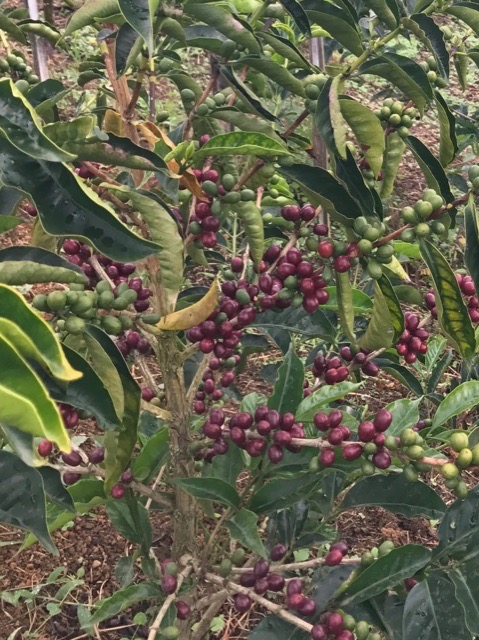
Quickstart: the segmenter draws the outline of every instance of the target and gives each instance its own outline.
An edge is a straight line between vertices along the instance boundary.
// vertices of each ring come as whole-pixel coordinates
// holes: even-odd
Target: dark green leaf
[[[28,284],[52,282],[85,284],[86,279],[81,269],[53,253],[44,249],[30,246],[12,246],[0,251],[0,282],[5,284],[18,286]]]
[[[449,182],[442,166],[438,159],[433,155],[427,146],[423,144],[420,140],[411,135],[406,138],[406,143],[413,154],[419,166],[425,177],[427,183],[429,187],[434,189],[441,194],[447,203],[453,202],[454,197],[450,189]]]
[[[340,43],[348,50],[358,56],[363,52],[363,48],[358,30],[348,12],[324,0],[317,0],[314,4],[314,10],[308,11],[307,14],[311,24],[317,24],[327,31],[332,37]]]
[[[346,159],[336,158],[336,175],[345,186],[358,203],[362,211],[364,216],[374,216],[376,203],[371,190],[367,185],[359,168],[350,150],[346,148]],[[382,220],[382,203],[378,215]],[[378,167],[380,168],[382,161],[381,156]]]
[[[18,527],[32,532],[46,549],[50,552],[57,555],[58,553],[47,529],[46,517],[45,496],[42,478],[38,471],[28,466],[14,454],[0,449],[0,522]]]
[[[269,121],[279,123],[279,119],[265,108],[264,108],[262,104],[251,92],[242,81],[237,78],[230,67],[224,66],[221,69],[221,75],[232,88],[236,92],[240,94],[243,99],[251,108],[255,114]]]
[[[375,358],[374,361],[381,369],[383,371],[389,374],[408,388],[417,396],[423,396],[424,391],[417,377],[404,366],[396,363],[384,358]]]
[[[252,512],[246,509],[241,509],[231,518],[225,522],[225,526],[229,531],[232,538],[238,541],[244,546],[262,557],[266,557],[266,551],[258,532],[258,516]]]
[[[422,113],[426,104],[433,99],[433,92],[429,81],[425,72],[413,59],[390,52],[376,58],[369,60],[362,64],[359,70],[360,73],[377,75],[384,78],[396,86],[404,93],[407,98],[413,100],[418,110]]]
[[[358,507],[380,506],[394,513],[398,513],[410,518],[422,515],[429,519],[440,519],[446,508],[445,504],[438,494],[430,487],[422,482],[411,483],[406,480],[403,473],[393,473],[385,476],[376,475],[359,480],[345,495],[340,505],[341,509],[345,510]]]
[[[402,431],[407,428],[411,428],[419,419],[419,409],[420,399],[412,400],[406,398],[405,398],[391,402],[385,407],[392,415],[392,422],[390,427],[388,428],[387,433],[389,435],[399,436]]]
[[[259,624],[255,626],[251,633],[248,636],[248,640],[310,640],[310,635],[298,627],[275,615],[269,615],[262,619]],[[297,1],[295,0],[282,0],[285,2]]]
[[[449,505],[438,529],[439,545],[435,550],[434,559],[436,560],[453,555],[460,551],[462,559],[464,557],[464,553],[468,547],[473,547],[477,552],[477,525],[479,514],[479,485],[470,490],[465,500],[456,500],[453,504]]]
[[[273,513],[297,503],[299,500],[306,499],[312,492],[316,490],[321,481],[321,477],[317,474],[313,476],[300,476],[292,478],[273,480],[266,484],[257,491],[253,495],[249,505],[250,509],[258,514]]]
[[[23,194],[15,189],[4,186],[0,184],[0,216],[9,216],[16,211],[18,205],[23,198]]]
[[[171,481],[186,492],[198,499],[214,501],[234,508],[239,506],[240,498],[234,487],[226,481],[217,478],[203,477],[195,478],[178,478]]]
[[[475,635],[479,634],[479,582],[477,579],[477,562],[469,561],[459,563],[448,575],[454,584],[456,597],[462,605],[465,615],[465,621],[469,631]]]
[[[276,33],[274,33],[269,32],[259,32],[258,37],[272,47],[278,54],[294,63],[297,67],[307,69],[309,70],[310,64],[293,43]]]
[[[341,327],[348,340],[354,344],[356,340],[354,332],[354,319],[353,296],[353,291],[350,280],[349,271],[345,273],[336,272],[336,285],[338,305],[338,315]]]
[[[50,162],[66,162],[74,160],[74,156],[62,150],[45,136],[41,129],[39,120],[32,107],[10,79],[4,78],[0,80],[0,129],[9,142],[19,150],[33,158]]]
[[[185,40],[189,46],[208,50],[219,56],[221,55],[223,43],[227,38],[215,28],[205,25],[193,25],[184,28]]]
[[[277,410],[280,414],[290,412],[294,414],[303,397],[304,368],[301,361],[295,353],[294,345],[292,343],[284,358],[284,362],[279,369],[279,375],[272,394],[268,401],[268,408]]]
[[[245,463],[241,449],[236,446],[230,446],[226,454],[214,457],[213,461],[207,470],[210,477],[219,478],[234,486],[238,476],[245,467]]]
[[[0,142],[0,178],[6,185],[16,188],[31,196],[38,210],[44,229],[52,235],[77,237],[88,240],[102,253],[116,260],[123,261],[146,258],[157,250],[157,245],[144,239],[130,231],[127,226],[120,222],[112,210],[104,206],[93,191],[84,186],[76,174],[61,163],[36,160],[20,152],[3,138]]]
[[[434,393],[445,372],[449,366],[453,358],[452,352],[450,350],[441,357],[431,372],[427,384],[427,393]]]
[[[158,586],[147,582],[132,585],[117,591],[110,597],[97,601],[97,609],[84,628],[90,628],[116,615],[125,609],[145,600],[158,599],[162,598],[162,593]]]
[[[261,58],[254,56],[243,56],[238,64],[239,68],[243,69],[245,65],[265,75],[271,81],[277,84],[293,94],[298,96],[305,97],[303,83],[282,65],[268,58]]]
[[[373,308],[370,320],[365,333],[361,337],[358,344],[363,348],[373,350],[384,347],[389,347],[392,343],[399,325],[400,319],[400,310],[395,309],[395,314],[393,318],[389,308],[389,304],[393,305],[394,298],[389,296],[387,301],[379,284],[375,281],[374,288],[375,292]],[[384,287],[389,292],[393,292],[392,288]],[[400,306],[396,298],[397,307]]]
[[[44,489],[49,499],[68,511],[75,512],[75,509],[72,497],[63,484],[61,478],[61,473],[57,470],[47,466],[38,467],[38,471],[42,477]]]
[[[431,273],[435,292],[438,320],[451,345],[464,357],[468,357],[475,352],[476,343],[474,331],[454,273],[441,252],[430,242],[423,240],[420,245],[422,255]]]
[[[278,156],[290,153],[283,145],[263,134],[259,133],[237,131],[235,132],[221,134],[213,137],[196,152],[195,159],[201,159],[210,156],[249,155],[272,156]]]
[[[346,158],[346,124],[341,112],[339,100],[339,94],[343,81],[341,75],[337,75],[334,79],[330,79],[324,84],[316,104],[316,110],[314,116],[315,125],[321,137],[330,151],[339,157]]]
[[[297,182],[306,195],[310,198],[315,206],[320,205],[335,219],[347,226],[352,226],[354,219],[362,215],[361,210],[357,203],[350,195],[340,182],[339,182],[327,171],[319,167],[301,164],[296,164],[289,167],[280,169],[281,174],[292,181]]]
[[[399,11],[398,6],[395,0],[365,0],[365,3],[368,8],[373,10],[377,17],[393,31],[398,26],[399,20]]]
[[[115,64],[117,76],[120,76],[128,70],[130,57],[133,49],[138,55],[141,51],[142,41],[138,36],[137,32],[129,23],[125,23],[119,28],[116,39],[115,48]]]
[[[479,392],[479,381],[475,380],[470,380],[459,385],[448,394],[440,404],[434,416],[433,421],[432,428],[436,428],[444,424],[454,417],[477,405],[477,400]]]
[[[445,167],[453,161],[458,150],[456,131],[456,121],[447,104],[440,93],[436,90],[435,95],[435,99],[438,112],[440,132],[440,136],[439,159],[442,166]]]
[[[155,14],[159,4],[159,0],[118,0],[119,7],[121,12],[127,21],[144,40],[148,48],[151,58],[154,53],[154,41],[153,22]]]
[[[467,205],[464,210],[464,221],[466,240],[466,244],[464,254],[464,262],[473,280],[477,291],[479,287],[479,215],[475,203],[474,196],[470,194]]]
[[[372,312],[373,304],[371,298],[362,291],[358,289],[352,289],[352,300],[354,315],[367,316]],[[325,288],[329,295],[329,298],[326,304],[320,306],[323,310],[328,309],[338,311],[339,305],[337,287],[333,286],[329,286]]]
[[[311,337],[320,337],[324,339],[334,339],[336,329],[324,313],[320,310],[312,314],[305,314],[302,309],[295,309],[289,308],[279,312],[269,311],[258,316],[253,326],[257,326],[269,333],[279,329]]]
[[[404,318],[397,295],[388,278],[384,274],[377,282],[389,311],[390,317],[394,332],[393,342],[397,341],[404,330]]]
[[[443,78],[447,79],[449,76],[449,54],[444,41],[444,35],[442,31],[432,18],[424,13],[414,13],[409,19],[405,18],[403,22],[414,34],[422,42],[426,45],[433,54],[437,62],[439,72]]]
[[[415,640],[471,640],[471,635],[466,628],[463,608],[456,599],[453,584],[446,574],[442,572],[433,572],[427,579],[414,587],[409,593],[405,605],[403,621],[403,634],[405,639],[413,638]]]
[[[168,438],[169,436],[167,428],[162,428],[149,438],[142,448],[137,458],[133,460],[132,468],[135,478],[141,481],[145,482],[155,474],[163,464],[165,464],[169,457]]]
[[[430,550],[415,544],[410,544],[394,549],[385,556],[381,557],[355,577],[345,588],[340,590],[337,596],[338,603],[343,606],[355,604],[365,601],[372,597],[381,593],[387,589],[400,584],[403,580],[412,576],[430,562],[431,554]]]
[[[117,500],[108,500],[106,504],[107,513],[114,528],[119,534],[131,542],[136,544],[140,544],[144,554],[148,556],[152,541],[152,529],[148,510],[133,496],[121,501]]]
[[[456,2],[445,10],[445,13],[455,16],[466,24],[479,36],[479,14],[478,5],[474,2]]]
[[[405,142],[399,135],[397,132],[392,132],[391,134],[385,137],[385,149],[383,163],[382,167],[383,179],[380,186],[381,190],[380,193],[381,197],[387,197],[392,193],[398,170],[405,148]]]
[[[12,20],[2,11],[0,11],[0,29],[16,40],[22,44],[27,44],[27,41],[23,33],[16,23]]]
[[[324,385],[314,392],[302,400],[296,410],[295,416],[298,421],[305,422],[312,422],[315,413],[334,402],[359,389],[362,383],[354,383],[346,381],[333,385]]]
[[[23,222],[23,220],[14,216],[0,216],[0,233],[3,233],[12,229],[17,226]]]
[[[372,171],[377,175],[381,169],[386,142],[383,129],[380,120],[372,111],[362,104],[352,99],[344,99],[340,97],[339,102],[342,115],[352,130],[357,140],[360,145]]]
[[[118,0],[87,0],[73,15],[69,22],[65,31],[65,36],[70,35],[76,31],[90,25],[116,14],[119,13],[119,7]]]
[[[298,0],[279,0],[283,6],[288,12],[292,17],[299,29],[304,35],[309,36],[310,34],[310,26],[308,17],[306,13]]]

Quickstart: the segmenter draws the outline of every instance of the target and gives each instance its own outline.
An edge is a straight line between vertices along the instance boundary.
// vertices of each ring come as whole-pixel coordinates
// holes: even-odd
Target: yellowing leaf
[[[186,308],[163,317],[156,325],[158,329],[166,331],[178,331],[188,329],[204,321],[213,312],[217,305],[218,299],[218,283],[216,278],[208,292],[201,300]]]
[[[125,129],[123,121],[121,115],[117,112],[111,109],[107,109],[105,113],[103,128],[105,131],[121,137],[125,137]]]
[[[404,269],[399,261],[396,256],[393,256],[391,262],[384,266],[388,269],[396,276],[405,281],[410,282],[410,279],[407,273]]]

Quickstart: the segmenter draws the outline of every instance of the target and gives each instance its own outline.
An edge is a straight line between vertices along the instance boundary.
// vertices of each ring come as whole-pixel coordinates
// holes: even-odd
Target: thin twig
[[[191,572],[193,568],[191,565],[187,565],[179,574],[177,580],[177,588],[175,593],[169,595],[165,600],[149,630],[147,640],[154,640],[161,625],[161,623],[167,612],[170,606],[176,598],[176,595],[182,584]]]
[[[89,263],[100,278],[107,281],[114,290],[115,284],[112,279],[111,279],[103,268],[101,264],[100,264],[96,255],[92,254],[89,259]]]
[[[166,469],[166,465],[163,465],[160,469],[151,487],[152,490],[155,490],[161,481],[162,478]],[[145,505],[146,509],[150,508],[152,502],[152,498],[151,497],[147,499],[147,501]]]

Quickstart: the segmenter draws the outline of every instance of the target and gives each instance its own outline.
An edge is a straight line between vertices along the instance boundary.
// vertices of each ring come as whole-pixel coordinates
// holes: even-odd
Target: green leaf
[[[371,565],[365,569],[343,589],[338,594],[337,602],[342,606],[358,604],[367,600],[372,597],[381,593],[387,589],[400,584],[403,580],[412,576],[429,563],[431,558],[431,551],[423,546],[414,544],[409,544],[402,547],[394,549],[385,556],[379,558]],[[416,638],[417,636],[412,635],[407,637]]]
[[[252,117],[233,108],[224,108],[214,110],[209,116],[209,117],[221,120],[228,123],[241,130],[262,133],[275,140],[281,141],[281,139],[270,125],[257,117]]]
[[[123,501],[113,500],[108,500],[106,504],[106,510],[109,518],[115,530],[122,536],[134,544],[140,544],[144,554],[148,555],[152,542],[152,529],[148,510],[134,496]]]
[[[349,148],[346,148],[346,159],[336,158],[336,174],[339,179],[345,186],[358,203],[364,215],[369,217],[377,215],[378,219],[383,219],[383,209],[381,199],[374,196],[375,191],[368,186],[365,181],[362,173],[358,166],[354,157]]]
[[[229,530],[231,537],[239,542],[245,547],[257,554],[263,557],[267,556],[266,550],[258,533],[258,516],[252,512],[246,509],[241,509],[231,518],[225,522],[225,527]]]
[[[13,20],[12,20],[2,11],[0,11],[0,29],[22,44],[27,44],[27,41],[23,33]]]
[[[202,477],[196,478],[177,478],[171,481],[174,485],[179,487],[189,494],[198,499],[204,500],[208,500],[220,503],[233,508],[237,508],[240,503],[240,498],[235,488],[231,485],[223,480],[216,478]]]
[[[468,84],[468,67],[469,57],[465,55],[463,51],[453,54],[453,59],[459,83],[464,92],[467,88]],[[470,57],[475,63],[475,57],[474,53]]]
[[[47,391],[39,378],[15,349],[12,343],[5,338],[5,334],[0,334],[0,357],[2,364],[0,371],[0,422],[26,432],[52,441],[63,451],[70,452],[70,442],[57,407],[48,395]]]
[[[54,46],[66,50],[67,48],[63,39],[59,31],[49,23],[41,20],[26,19],[19,22],[18,24],[23,33],[31,34],[38,37],[46,40]]]
[[[236,212],[243,224],[246,238],[250,248],[250,255],[255,265],[259,265],[262,259],[264,251],[264,228],[261,210],[254,202],[241,202],[230,207],[231,211]]]
[[[444,572],[433,572],[427,579],[414,587],[407,596],[403,618],[403,637],[418,640],[471,640],[471,635],[466,628],[463,609],[455,597],[454,586],[449,577]]]
[[[457,500],[448,507],[442,520],[438,530],[439,544],[434,553],[434,560],[436,561],[442,558],[451,556],[459,552],[461,553],[461,559],[464,559],[464,553],[468,547],[477,552],[477,514],[479,507],[479,484],[470,490],[465,500]]]
[[[305,314],[304,310],[288,308],[278,313],[273,311],[269,311],[265,313],[259,314],[253,326],[259,327],[263,329],[274,338],[274,333],[279,330],[291,332],[310,337],[322,337],[325,339],[334,339],[336,329],[322,311],[319,310],[313,314]]]
[[[306,36],[310,36],[310,25],[308,17],[306,13],[298,0],[280,0],[281,3],[286,10],[290,14],[300,31]]]
[[[269,121],[279,123],[279,119],[274,115],[270,113],[247,87],[245,84],[234,75],[232,68],[225,65],[221,69],[221,75],[224,79],[233,89],[237,93],[242,97],[248,109],[253,113]],[[169,77],[172,77],[170,73]]]
[[[190,46],[205,49],[214,53],[219,56],[221,56],[223,44],[227,39],[226,37],[215,28],[200,24],[189,26],[184,29],[185,41]]]
[[[284,146],[275,140],[261,133],[245,132],[237,131],[235,132],[220,134],[213,137],[195,153],[195,159],[199,160],[209,156],[250,155],[271,156],[286,155],[290,153]]]
[[[466,561],[457,566],[449,573],[449,577],[454,584],[456,597],[463,607],[465,615],[465,621],[469,631],[475,635],[479,632],[479,583],[477,579],[477,562]]]
[[[360,36],[357,28],[349,13],[342,9],[324,0],[316,0],[314,3],[314,10],[306,11],[311,24],[317,24],[327,31],[332,37],[340,43],[348,50],[358,56],[363,52],[363,48]]]
[[[310,64],[293,43],[287,39],[277,34],[273,34],[269,32],[260,32],[256,35],[262,40],[271,46],[278,54],[294,63],[297,67],[309,70],[310,68]]]
[[[124,412],[124,395],[122,382],[119,374],[108,355],[97,340],[86,333],[83,335],[88,351],[89,360],[93,369],[101,380],[110,397],[115,409],[115,413],[120,421]]]
[[[150,478],[167,462],[169,455],[168,440],[169,434],[167,428],[161,428],[158,432],[151,436],[143,446],[137,458],[135,458],[132,464],[132,468],[134,475],[138,480],[146,482]]]
[[[475,380],[470,380],[459,385],[449,393],[439,405],[433,418],[432,429],[436,428],[444,424],[454,417],[464,412],[477,405],[477,400],[479,392],[479,381]]]
[[[455,4],[445,9],[445,14],[453,15],[466,24],[479,36],[479,11],[475,2],[456,2]]]
[[[422,482],[411,483],[406,480],[403,473],[394,473],[387,475],[376,475],[359,480],[345,495],[340,505],[341,511],[359,507],[379,506],[388,510],[393,513],[398,513],[410,518],[422,515],[429,519],[440,519],[446,509],[446,505],[437,493],[430,487]]]
[[[42,131],[40,121],[34,110],[10,78],[2,78],[0,82],[0,129],[12,145],[22,152],[34,158],[51,162],[66,162],[74,160],[74,156],[62,150],[45,136]]]
[[[359,73],[376,75],[384,78],[400,89],[405,95],[405,96],[413,101],[420,112],[422,114],[427,103],[433,99],[433,94],[431,86],[426,74],[422,68],[412,59],[391,52],[367,61],[360,66]]]
[[[411,135],[406,138],[406,143],[413,154],[419,166],[425,177],[428,187],[432,188],[441,193],[441,194],[448,204],[453,201],[454,197],[451,191],[448,179],[440,162],[420,140]]]
[[[183,282],[184,265],[183,260],[183,241],[178,229],[178,225],[172,216],[159,202],[152,198],[141,194],[126,187],[122,187],[120,191],[127,194],[130,203],[147,223],[152,241],[156,244],[159,249],[157,255],[160,266],[160,273],[156,274],[157,279],[166,290],[167,300],[170,307],[174,307],[178,293]]]
[[[393,30],[398,26],[399,18],[399,10],[395,0],[388,2],[385,0],[366,0],[365,3],[367,7],[373,11],[376,15],[389,29]]]
[[[399,166],[406,146],[404,141],[395,130],[389,135],[385,137],[385,148],[382,169],[383,179],[380,186],[380,194],[383,199],[392,194]]]
[[[350,280],[349,272],[344,273],[336,272],[336,285],[338,305],[338,315],[341,327],[346,336],[350,342],[355,343],[356,339],[354,332],[354,319],[353,296],[353,291]]]
[[[425,356],[425,364],[427,373],[431,373],[435,365],[439,358],[446,348],[447,340],[443,336],[437,335],[428,341],[428,350]]]
[[[407,28],[411,30],[414,34],[422,43],[426,45],[433,54],[436,60],[438,66],[438,70],[442,77],[446,79],[449,77],[449,54],[445,44],[443,32],[430,16],[423,13],[414,13],[409,19],[404,17],[403,23]]]
[[[159,0],[118,0],[119,7],[121,12],[127,21],[131,26],[144,40],[149,51],[150,57],[154,56],[154,38],[153,21],[159,4]]]
[[[339,99],[339,93],[344,82],[342,76],[338,75],[334,79],[330,79],[324,84],[316,104],[316,109],[314,117],[315,124],[321,137],[330,151],[339,157],[346,158],[346,124],[341,111]]]
[[[0,450],[0,521],[32,532],[46,549],[57,556],[58,552],[47,530],[45,497],[42,478],[38,471],[28,466],[14,454]]]
[[[54,253],[41,248],[26,246],[13,246],[0,251],[0,282],[4,284],[19,286],[26,284],[45,283],[52,282],[85,284],[87,279],[81,269]],[[0,224],[4,218],[0,218]]]
[[[42,466],[37,469],[42,478],[43,482],[44,490],[50,500],[54,502],[64,509],[71,512],[75,512],[75,509],[72,497],[63,484],[61,478],[61,473],[57,470],[47,466]]]
[[[219,478],[234,486],[239,475],[246,467],[244,454],[240,448],[236,446],[230,446],[226,454],[214,457],[206,472],[210,477]]]
[[[475,352],[476,343],[474,331],[455,276],[447,261],[439,250],[429,241],[422,240],[420,244],[421,253],[431,273],[435,293],[438,316],[438,320],[451,345],[464,357],[468,357]]]
[[[352,288],[352,299],[353,311],[355,315],[368,316],[372,310],[373,304],[371,298],[362,291],[358,289]],[[338,292],[336,286],[330,286],[325,288],[329,295],[329,298],[326,304],[322,305],[320,309],[338,311],[339,306],[338,297]]]
[[[288,179],[298,183],[307,197],[311,199],[313,205],[317,206],[320,205],[336,220],[348,226],[352,226],[354,219],[362,215],[361,210],[357,203],[350,195],[341,183],[334,178],[328,171],[319,167],[302,164],[296,164],[289,167],[280,169],[279,172]]]
[[[61,346],[50,326],[40,315],[32,310],[23,297],[15,290],[0,283],[0,298],[3,302],[0,306],[0,335],[5,335],[23,357],[37,361],[40,365],[48,370],[57,378],[67,382],[78,379],[81,375],[70,364],[64,354]],[[28,336],[34,336],[34,340]]]
[[[239,63],[236,63],[241,70],[245,65],[265,75],[268,79],[284,88],[291,93],[305,98],[303,83],[282,65],[268,58],[261,58],[254,56],[244,56]]]
[[[397,341],[404,330],[404,317],[395,291],[390,281],[384,274],[377,282],[389,311],[390,317],[394,332],[393,338],[393,342]]]
[[[90,241],[98,251],[115,260],[122,261],[143,259],[155,252],[157,246],[130,231],[116,216],[113,210],[103,204],[94,191],[85,186],[75,173],[66,166],[57,162],[48,162],[32,158],[20,152],[5,139],[0,139],[0,181],[31,196],[38,210],[44,229],[52,235],[75,237]]]
[[[344,119],[351,128],[358,142],[363,150],[365,157],[369,164],[376,177],[377,176],[383,164],[383,157],[386,146],[384,132],[379,119],[372,111],[362,104],[354,100],[340,98],[339,103],[341,112]]]
[[[24,222],[23,220],[14,216],[0,216],[0,233],[3,233],[12,229],[20,224]]]
[[[145,600],[158,599],[162,598],[162,593],[157,585],[146,582],[141,582],[143,583],[131,585],[125,588],[117,590],[113,595],[107,598],[97,601],[97,608],[95,612],[88,622],[83,628],[89,629],[103,621],[111,618],[127,608]]]
[[[284,362],[279,369],[278,376],[273,392],[268,401],[268,408],[277,410],[281,414],[290,412],[294,414],[303,397],[304,368],[302,363],[295,352],[294,345],[291,344],[284,358]]]
[[[45,125],[43,129],[44,134],[57,145],[61,146],[65,143],[70,142],[83,141],[93,134],[93,130],[96,124],[96,119],[92,116],[89,115],[76,118],[70,121],[60,121]]]
[[[395,334],[395,329],[399,321],[399,312],[396,312],[394,322],[389,308],[388,303],[393,304],[393,298],[388,298],[387,302],[381,288],[376,281],[374,287],[375,292],[373,308],[370,320],[365,333],[361,337],[358,344],[363,348],[373,350],[384,347],[389,347],[393,342]]]
[[[391,361],[385,358],[375,358],[374,361],[384,372],[388,373],[402,384],[411,390],[415,395],[420,396],[424,395],[424,391],[417,377],[404,366]]]
[[[310,640],[310,636],[307,632],[296,626],[277,616],[269,614],[259,622],[248,636],[248,640]]]
[[[141,52],[143,45],[143,39],[139,37],[137,32],[129,23],[125,23],[118,29],[115,45],[115,69],[118,76],[120,76],[127,71],[135,59]]]
[[[279,511],[299,502],[301,500],[306,500],[311,493],[316,490],[321,482],[321,476],[317,474],[313,476],[306,476],[302,475],[283,479],[273,480],[263,486],[253,494],[252,498],[248,506],[253,511],[258,514],[276,513]]]
[[[122,381],[124,394],[124,411],[121,430],[109,431],[105,435],[104,441],[105,451],[105,484],[107,492],[113,486],[130,461],[136,442],[141,399],[141,390],[132,376],[128,366],[113,342],[102,330],[89,324],[85,331],[100,344],[112,361],[118,372]]]
[[[258,42],[252,32],[249,30],[228,11],[216,5],[210,3],[204,4],[197,4],[190,1],[184,5],[184,12],[195,19],[215,28],[221,33],[238,44],[248,49],[250,54],[259,54],[261,50]]]
[[[417,423],[420,417],[418,409],[421,399],[411,400],[407,398],[404,398],[390,403],[385,407],[392,415],[392,422],[390,427],[388,428],[387,433],[389,435],[399,436],[404,429],[410,428]]]
[[[475,203],[474,195],[470,193],[467,205],[464,210],[464,223],[466,240],[466,244],[464,254],[464,262],[473,280],[477,290],[479,287],[479,217]]]
[[[118,0],[87,0],[73,15],[67,25],[64,36],[68,36],[80,29],[92,25],[96,22],[100,22],[113,15],[119,13],[119,5]]]
[[[436,106],[438,111],[440,134],[439,161],[444,168],[453,161],[458,150],[457,138],[455,128],[455,119],[448,107],[448,106],[441,94],[436,91],[435,96]]]
[[[405,242],[398,240],[393,241],[396,255],[403,255],[410,258],[417,259],[421,259],[421,254],[419,246],[415,244]]]
[[[436,365],[433,369],[429,377],[427,384],[427,393],[434,393],[445,372],[449,366],[453,358],[453,354],[451,350],[448,350],[438,361]]]
[[[0,183],[0,216],[8,216],[16,212],[18,205],[23,198],[22,194],[15,189],[10,188],[5,186]]]
[[[325,385],[320,388],[302,400],[296,410],[295,416],[297,421],[304,422],[312,422],[315,413],[334,402],[357,390],[362,386],[362,383],[354,383],[345,381],[334,385]]]

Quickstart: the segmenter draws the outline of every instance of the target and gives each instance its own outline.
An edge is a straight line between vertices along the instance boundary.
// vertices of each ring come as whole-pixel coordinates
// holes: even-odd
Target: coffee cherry
[[[283,544],[280,543],[276,545],[271,549],[270,556],[271,560],[275,561],[275,562],[280,560],[286,555],[287,551],[287,547]]]
[[[313,626],[310,633],[312,640],[328,640],[328,632],[325,626],[321,624],[318,624]]]
[[[62,459],[64,463],[70,466],[78,466],[82,463],[82,459],[79,453],[75,451],[73,451],[69,454],[62,454]]]
[[[126,492],[126,488],[121,484],[117,484],[113,486],[111,490],[111,494],[112,498],[116,499],[120,499],[124,496]]]
[[[293,578],[288,582],[287,587],[287,595],[290,596],[294,594],[301,593],[303,589],[303,584],[300,578]]]
[[[343,448],[342,452],[343,458],[347,461],[352,461],[358,458],[363,454],[363,448],[360,444],[354,443]]]
[[[175,606],[177,610],[177,616],[179,620],[185,620],[189,618],[191,614],[191,609],[189,605],[185,601],[181,600],[177,600],[176,602],[175,600]]]
[[[162,578],[161,582],[161,586],[162,590],[166,595],[170,595],[176,592],[178,583],[177,579],[174,575],[170,574],[165,574]]]
[[[314,614],[316,610],[316,603],[312,598],[304,597],[297,610],[302,615],[306,616],[310,616]]]
[[[47,440],[42,440],[38,445],[37,449],[40,456],[47,458],[51,453],[53,449],[53,444],[51,441]]]
[[[321,257],[325,259],[327,259],[333,256],[334,250],[334,246],[331,241],[323,241],[318,244],[318,252]]]
[[[283,591],[285,585],[285,581],[284,577],[280,574],[276,573],[269,573],[266,578],[268,585],[268,589],[273,592],[279,592]]]
[[[363,421],[358,427],[358,436],[361,441],[365,442],[369,442],[373,440],[376,434],[376,429],[374,423],[370,421]]]
[[[134,478],[133,473],[131,469],[127,469],[122,473],[121,478],[121,482],[125,484],[128,484],[132,482]]]
[[[305,599],[304,595],[300,593],[294,593],[292,594],[287,596],[286,602],[286,606],[290,609],[295,610],[299,610],[302,604]]]
[[[343,619],[341,614],[337,612],[333,612],[329,614],[326,623],[326,625],[329,632],[336,636],[343,631]]]
[[[377,451],[372,457],[372,461],[375,466],[380,469],[385,469],[390,466],[392,462],[391,457],[388,452],[384,451]]]
[[[103,462],[104,460],[105,455],[105,451],[103,447],[98,447],[94,449],[88,454],[88,458],[91,464],[99,464]]]
[[[446,480],[451,480],[456,478],[459,474],[459,470],[457,466],[451,463],[446,463],[440,467],[440,470],[443,476]]]
[[[469,441],[468,435],[464,432],[456,432],[451,435],[450,442],[451,447],[454,451],[459,452],[468,447]]]
[[[339,549],[331,549],[327,554],[324,559],[324,563],[328,566],[334,566],[338,565],[342,562],[344,555]]]
[[[392,415],[389,411],[385,409],[381,409],[376,415],[373,421],[374,426],[377,431],[382,432],[386,431],[392,422]]]
[[[236,609],[239,613],[243,613],[248,612],[252,605],[252,601],[250,597],[245,594],[239,593],[234,596],[234,605]]]
[[[67,471],[63,473],[62,478],[65,485],[72,485],[79,481],[81,477],[81,474],[77,474],[73,472],[71,472]]]

